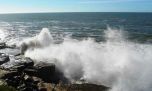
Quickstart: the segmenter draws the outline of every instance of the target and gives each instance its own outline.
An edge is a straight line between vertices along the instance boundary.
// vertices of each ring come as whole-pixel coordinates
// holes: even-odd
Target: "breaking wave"
[[[131,42],[126,39],[127,34],[122,30],[107,28],[107,30],[105,30],[104,35],[106,41],[102,42],[96,42],[92,39],[90,38],[82,40],[78,40],[67,37],[66,37],[62,43],[58,44],[55,43],[53,38],[49,32],[48,28],[44,28],[39,35],[22,42],[27,46],[27,48],[25,54],[26,57],[29,57],[37,61],[44,61],[48,62],[55,63],[58,68],[63,72],[66,77],[72,81],[80,80],[82,79],[87,81],[88,82],[98,84],[102,84],[108,86],[112,88],[111,91],[148,91],[152,90],[152,78],[151,80],[152,72],[152,58],[151,53],[152,55],[152,46],[149,44],[142,44]]]

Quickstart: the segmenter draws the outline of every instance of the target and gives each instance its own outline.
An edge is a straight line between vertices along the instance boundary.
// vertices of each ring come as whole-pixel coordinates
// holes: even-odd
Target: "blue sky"
[[[152,0],[0,0],[0,13],[22,13],[39,12],[152,12]]]

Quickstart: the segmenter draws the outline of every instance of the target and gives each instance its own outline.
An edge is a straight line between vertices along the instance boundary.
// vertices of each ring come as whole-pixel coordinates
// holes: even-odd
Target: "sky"
[[[152,0],[0,0],[0,13],[31,13],[48,12],[152,12]]]

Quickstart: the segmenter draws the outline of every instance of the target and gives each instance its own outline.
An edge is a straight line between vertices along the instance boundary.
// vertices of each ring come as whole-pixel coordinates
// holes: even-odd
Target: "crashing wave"
[[[24,51],[26,57],[29,57],[37,61],[46,61],[51,63],[55,63],[58,68],[63,72],[66,77],[72,81],[75,80],[79,80],[83,79],[90,83],[101,84],[112,87],[112,91],[148,91],[152,90],[151,88],[152,82],[151,78],[152,72],[152,66],[151,68],[152,60],[152,55],[151,57],[152,51],[152,46],[149,44],[141,44],[130,42],[129,41],[125,39],[125,35],[123,31],[121,30],[114,29],[108,28],[105,32],[105,37],[106,41],[97,43],[93,39],[81,40],[81,41],[69,38],[64,40],[63,42],[59,44],[55,44],[53,39],[51,35],[48,30],[49,29],[44,28],[40,33],[40,34],[23,42],[22,43],[22,51]],[[25,51],[26,48],[26,53]],[[53,60],[56,59],[55,61]]]
[[[21,53],[25,54],[23,53],[28,49],[32,49],[40,47],[42,47],[40,48],[48,46],[53,42],[53,38],[49,32],[50,31],[46,28],[43,28],[39,35],[36,36],[25,40],[22,42],[20,46],[21,46]]]

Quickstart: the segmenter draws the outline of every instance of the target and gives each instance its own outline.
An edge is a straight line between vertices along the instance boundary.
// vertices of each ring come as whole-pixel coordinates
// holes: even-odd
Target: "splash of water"
[[[7,36],[8,35],[6,30],[0,29],[0,41],[5,41],[5,39]]]
[[[148,91],[152,90],[152,81],[151,77],[152,73],[152,66],[151,68],[152,62],[152,55],[151,57],[152,51],[152,46],[149,44],[140,44],[127,41],[124,36],[125,36],[124,32],[122,30],[118,30],[109,28],[105,31],[105,36],[106,42],[101,42],[97,43],[92,39],[83,40],[81,41],[69,38],[64,39],[64,42],[60,44],[54,44],[52,41],[52,37],[49,41],[46,35],[50,35],[50,33],[48,32],[41,32],[37,39],[33,40],[30,40],[30,42],[39,40],[41,45],[45,40],[47,43],[51,43],[51,45],[46,46],[42,48],[38,48],[36,47],[32,50],[28,49],[25,54],[26,57],[30,57],[35,60],[39,61],[43,61],[52,62],[56,64],[59,69],[63,72],[66,77],[72,81],[73,80],[85,79],[88,83],[89,82],[97,84],[102,84],[107,86],[112,87],[111,91]]]
[[[32,49],[40,47],[41,48],[49,46],[53,41],[53,38],[49,32],[50,31],[46,28],[43,28],[39,35],[36,36],[31,38],[26,39],[22,42],[20,42],[22,43],[18,45],[21,46],[21,53],[23,53],[28,49]]]

